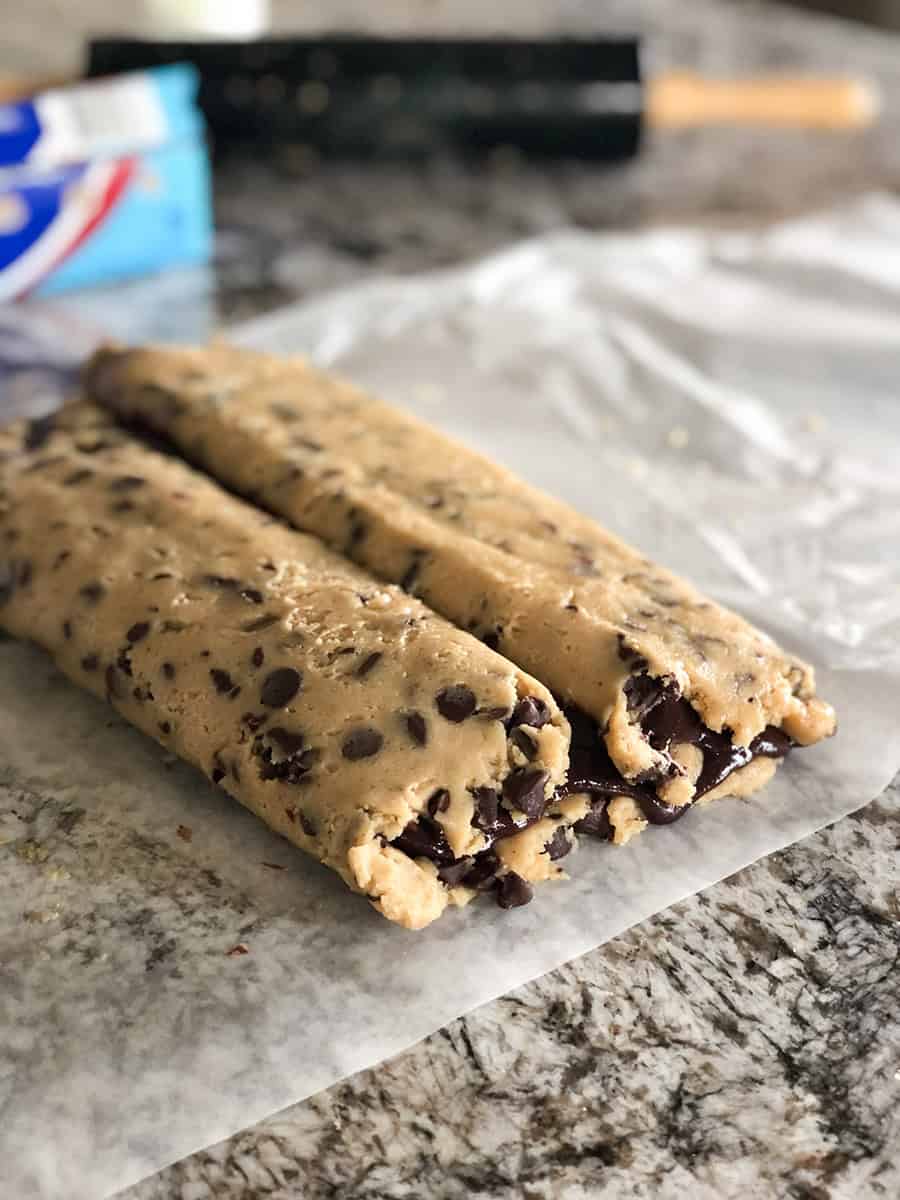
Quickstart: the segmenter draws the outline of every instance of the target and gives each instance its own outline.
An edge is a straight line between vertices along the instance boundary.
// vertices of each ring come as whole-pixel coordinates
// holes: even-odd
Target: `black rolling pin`
[[[87,69],[91,77],[179,61],[194,62],[202,76],[199,100],[219,151],[239,143],[302,143],[325,157],[423,157],[442,151],[477,153],[511,145],[526,155],[619,161],[637,153],[645,127],[680,127],[711,123],[757,123],[815,128],[855,128],[870,123],[878,111],[876,97],[869,85],[855,80],[776,77],[738,81],[704,79],[690,74],[669,74],[643,80],[640,40],[632,37],[583,40],[386,39],[352,36],[272,38],[249,42],[100,39],[90,42]]]

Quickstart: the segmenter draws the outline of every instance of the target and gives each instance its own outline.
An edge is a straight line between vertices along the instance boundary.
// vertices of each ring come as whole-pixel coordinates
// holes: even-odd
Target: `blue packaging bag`
[[[202,121],[193,101],[198,77],[192,67],[178,66],[144,73],[152,86],[135,90],[132,84],[149,82],[142,76],[128,76],[129,87],[117,93],[119,103],[127,96],[155,95],[164,118],[162,124],[140,118],[127,128],[137,141],[121,153],[68,160],[59,136],[44,142],[46,165],[37,165],[42,156],[30,153],[25,165],[0,168],[0,302],[36,293],[40,295],[159,270],[168,266],[208,261],[212,244],[211,179]],[[52,142],[59,152],[45,153]],[[105,144],[113,145],[113,127]],[[89,139],[82,138],[80,149],[86,149]],[[117,134],[119,147],[128,140]],[[6,153],[11,154],[11,141],[6,141]],[[5,142],[0,130],[0,154]]]
[[[184,138],[203,138],[204,122],[195,102],[199,79],[196,70],[188,64],[175,64],[52,89],[16,103],[0,104],[0,168],[23,166],[45,169],[76,162],[137,152]]]

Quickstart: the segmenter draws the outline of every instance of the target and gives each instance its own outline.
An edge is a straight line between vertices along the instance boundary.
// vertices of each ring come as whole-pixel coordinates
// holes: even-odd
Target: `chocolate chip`
[[[436,863],[448,866],[453,863],[454,857],[441,824],[424,815],[416,820],[409,822],[399,837],[394,840],[391,844],[413,858],[425,857]]]
[[[162,673],[166,679],[171,680],[175,678],[176,670],[175,665],[168,661],[164,661],[161,666]]]
[[[126,640],[130,643],[134,644],[142,640],[150,631],[150,622],[137,622],[129,628],[126,634]]]
[[[467,856],[439,869],[438,874],[439,880],[449,887],[455,887],[462,883],[472,868],[475,861],[471,856]]]
[[[623,688],[626,698],[628,714],[634,721],[638,721],[654,707],[662,697],[665,689],[663,684],[645,673],[633,676],[626,681]]]
[[[262,592],[253,588],[243,588],[240,593],[241,597],[249,603],[256,604],[262,604],[264,598]]]
[[[97,654],[93,653],[82,658],[81,663],[81,668],[87,672],[93,672],[99,667],[99,658]]]
[[[68,619],[62,622],[62,631],[65,640],[71,640],[73,633],[71,622]]]
[[[132,694],[135,700],[139,702],[143,702],[154,699],[152,691],[149,687],[136,686],[133,690]]]
[[[220,766],[214,766],[211,772],[211,779],[214,784],[218,784],[226,776],[226,770]]]
[[[10,601],[14,593],[15,587],[15,575],[11,562],[0,563],[0,605],[4,605]]]
[[[50,414],[41,418],[34,419],[28,422],[23,441],[24,450],[31,451],[41,448],[47,441],[56,425],[56,414]]]
[[[574,828],[577,833],[596,837],[606,841],[613,841],[614,831],[608,815],[609,796],[591,795],[591,810],[580,820],[575,824]]]
[[[366,536],[368,532],[368,527],[364,521],[357,519],[351,522],[345,548],[345,553],[350,554]]]
[[[106,667],[105,675],[105,679],[107,698],[108,701],[113,697],[120,697],[121,693],[115,667],[112,664]]]
[[[241,584],[237,578],[229,577],[213,574],[205,574],[200,579],[201,585],[215,590],[230,591],[237,591]]]
[[[430,815],[433,817],[439,812],[444,812],[448,810],[450,805],[450,792],[445,788],[438,788],[429,798],[426,806]]]
[[[109,490],[113,492],[125,492],[135,490],[145,485],[146,481],[144,478],[134,475],[123,475],[117,477],[110,482],[109,486]]]
[[[493,850],[486,850],[476,856],[474,866],[464,877],[462,881],[465,886],[480,890],[488,890],[493,886],[496,874],[500,867],[500,861]]]
[[[67,550],[61,550],[56,556],[52,565],[53,570],[57,569],[71,557],[71,551]]]
[[[510,872],[500,878],[497,893],[497,904],[504,909],[508,909],[525,905],[529,903],[533,897],[533,889],[523,878],[514,872]]]
[[[117,514],[136,510],[136,506],[131,500],[125,499],[117,502],[110,507],[110,513]]]
[[[274,727],[254,741],[253,754],[260,759],[260,777],[265,780],[278,780],[296,785],[307,782],[305,777],[320,758],[320,752],[314,748],[305,748],[304,734],[279,727]],[[245,714],[246,721],[253,714]]]
[[[241,624],[241,630],[244,632],[257,632],[266,629],[279,622],[280,618],[272,614],[265,614],[255,619]]]
[[[351,761],[356,761],[376,755],[382,747],[384,740],[382,734],[376,729],[369,727],[360,727],[351,731],[345,738],[342,744],[341,750],[343,757]]]
[[[258,668],[264,663],[264,651],[262,647],[258,646],[254,650],[251,657],[251,663],[253,667]]]
[[[523,728],[515,728],[510,737],[510,741],[518,748],[528,761],[533,761],[537,755],[538,749],[536,744],[532,737]]]
[[[454,723],[460,723],[472,715],[477,707],[476,696],[465,684],[450,685],[437,694],[436,701],[438,710],[445,719]]]
[[[411,738],[418,746],[426,746],[428,736],[426,719],[419,711],[413,711],[406,714],[405,721],[407,730]]]
[[[367,676],[382,657],[382,652],[376,651],[368,655],[357,668],[355,673],[357,677],[361,678]]]
[[[559,827],[554,833],[553,837],[546,843],[544,849],[551,861],[556,861],[566,856],[571,851],[572,846],[563,827]]]
[[[128,649],[123,647],[119,652],[116,660],[116,664],[123,673],[129,678],[133,676],[133,671]]]
[[[224,694],[233,690],[235,685],[229,673],[223,669],[213,668],[208,672],[215,686],[217,693]]]
[[[472,792],[475,805],[475,811],[472,821],[473,825],[484,832],[491,832],[497,823],[500,800],[499,794],[495,789],[487,787],[474,788]]]
[[[164,571],[153,574],[150,578],[150,581],[156,581],[174,578],[173,573]]]
[[[518,701],[514,709],[510,722],[510,727],[525,726],[540,729],[550,721],[550,711],[548,705],[539,698],[528,696]]]
[[[76,486],[92,478],[94,474],[93,470],[86,468],[82,468],[73,472],[62,481],[64,486]]]
[[[483,643],[492,650],[496,651],[500,645],[501,635],[499,630],[487,632],[482,638]]]
[[[549,777],[546,772],[522,768],[511,773],[504,782],[503,789],[504,798],[514,807],[520,809],[530,820],[541,816],[546,806],[544,787]]]
[[[269,707],[277,708],[286,706],[296,695],[300,689],[302,681],[301,673],[289,666],[277,669],[269,674],[264,681],[261,689],[260,698],[261,703]]]
[[[301,827],[306,835],[314,838],[317,834],[317,827],[307,815],[300,811],[298,814]]]
[[[105,594],[106,588],[100,583],[95,581],[84,585],[79,590],[79,594],[86,603],[93,605],[98,604]]]
[[[169,735],[171,732],[171,725],[169,721],[164,721],[159,723],[159,728],[161,732],[165,735]]]
[[[413,588],[420,572],[425,551],[420,549],[417,549],[412,552],[410,563],[406,571],[400,581],[400,586],[403,591],[409,593]]]
[[[268,740],[274,743],[283,756],[290,757],[301,752],[305,744],[305,738],[302,733],[290,731],[282,727],[272,727],[265,736]]]

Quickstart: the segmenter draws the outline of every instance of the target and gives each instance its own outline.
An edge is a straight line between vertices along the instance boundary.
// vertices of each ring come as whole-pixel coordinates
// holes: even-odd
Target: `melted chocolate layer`
[[[638,718],[643,733],[653,748],[667,756],[672,745],[683,743],[695,745],[703,752],[703,765],[695,787],[695,800],[717,787],[735,771],[758,757],[783,758],[791,748],[790,738],[778,728],[769,726],[746,747],[733,745],[730,733],[714,731],[705,726],[687,700],[680,696],[674,684],[639,675],[628,682],[625,689],[630,711]],[[563,795],[584,792],[605,796],[628,795],[638,801],[647,820],[654,824],[669,824],[685,815],[691,805],[667,805],[656,796],[654,784],[667,776],[665,772],[655,779],[628,781],[621,776],[612,762],[595,722],[580,710],[569,708],[565,711],[572,727],[572,744],[568,781],[560,791]],[[673,777],[678,769],[672,761],[668,774]]]
[[[674,762],[652,779],[630,781],[623,778],[611,760],[596,722],[577,707],[564,709],[573,731],[568,779],[548,802],[517,814],[518,824],[497,791],[489,788],[475,789],[473,825],[483,833],[489,846],[477,855],[455,859],[439,822],[426,814],[409,823],[392,845],[412,857],[426,857],[439,867],[439,877],[450,887],[461,883],[484,891],[496,887],[500,862],[491,846],[536,823],[552,807],[554,799],[581,793],[590,794],[591,811],[575,825],[576,832],[612,841],[613,829],[606,810],[610,799],[618,794],[635,798],[649,824],[664,825],[675,822],[686,814],[693,804],[668,805],[657,797],[654,784],[678,773]],[[624,686],[630,711],[653,748],[668,757],[671,746],[684,743],[695,745],[703,752],[703,765],[695,787],[695,798],[703,796],[756,757],[785,758],[792,744],[786,733],[770,725],[746,747],[733,745],[730,733],[710,730],[673,684],[637,674]],[[538,718],[526,723],[539,726]]]

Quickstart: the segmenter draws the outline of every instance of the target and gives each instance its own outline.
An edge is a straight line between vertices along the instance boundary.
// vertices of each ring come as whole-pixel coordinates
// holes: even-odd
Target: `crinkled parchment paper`
[[[828,744],[796,755],[762,796],[712,805],[670,829],[653,829],[623,851],[588,843],[570,858],[571,883],[542,888],[532,906],[510,913],[479,903],[415,935],[390,926],[330,876],[97,703],[61,680],[40,652],[8,641],[0,645],[0,1174],[3,1197],[98,1197],[400,1050],[458,1015],[596,946],[637,921],[875,798],[900,766],[900,397],[900,207],[875,196],[850,209],[754,235],[657,232],[641,236],[563,234],[527,243],[466,269],[402,281],[375,282],[263,320],[238,332],[247,345],[308,352],[483,449],[595,517],[751,617],[818,665],[822,691],[840,710],[841,733]],[[0,320],[0,353],[19,370],[2,378],[6,406],[46,406],[60,377],[52,372],[90,339],[71,306],[6,312]]]

